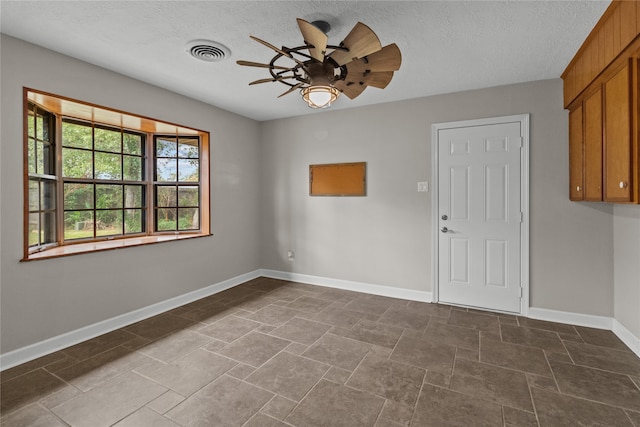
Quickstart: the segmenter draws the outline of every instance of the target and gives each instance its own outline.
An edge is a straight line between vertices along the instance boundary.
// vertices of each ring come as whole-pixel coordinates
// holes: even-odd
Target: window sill
[[[82,243],[60,246],[29,254],[28,257],[22,259],[21,262],[34,261],[34,260],[47,259],[73,255],[125,248],[179,240],[190,239],[211,236],[211,234],[182,234],[180,235],[166,235],[146,236],[96,242]]]

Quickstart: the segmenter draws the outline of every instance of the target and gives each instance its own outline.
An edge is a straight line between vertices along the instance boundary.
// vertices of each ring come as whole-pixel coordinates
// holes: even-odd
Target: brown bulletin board
[[[366,196],[366,162],[359,162],[357,163],[325,164],[315,165],[310,165],[309,171],[310,196]]]

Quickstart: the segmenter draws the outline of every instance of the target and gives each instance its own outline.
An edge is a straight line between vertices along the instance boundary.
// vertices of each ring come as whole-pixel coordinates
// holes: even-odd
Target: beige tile
[[[501,325],[501,331],[502,341],[534,347],[537,347],[549,352],[566,353],[566,350],[557,333],[543,330],[530,328],[504,325]]]
[[[138,373],[166,387],[171,389],[184,396],[188,396],[198,390],[235,366],[237,362],[213,353],[200,349],[189,354],[168,364],[158,361],[154,361],[135,370]]]
[[[140,366],[153,360],[148,357],[138,352],[129,350],[123,347],[117,347],[99,354],[98,355],[80,362],[56,373],[56,375],[83,391],[87,391],[106,381]]]
[[[569,335],[577,335],[576,329],[571,325],[554,322],[545,321],[518,316],[518,324],[521,326],[530,328],[539,329],[555,332],[561,333]]]
[[[290,303],[286,305],[288,307],[305,312],[312,313],[317,313],[321,311],[330,305],[332,302],[325,299],[323,299],[307,296],[302,296]]]
[[[372,314],[380,316],[393,304],[393,301],[384,299],[377,299],[361,297],[353,300],[346,305],[345,304],[345,309],[360,312],[366,314]]]
[[[550,391],[557,392],[558,390],[556,382],[554,378],[527,373],[526,375],[528,383],[530,387],[534,387]]]
[[[451,374],[456,351],[455,347],[453,347],[438,343],[434,343],[420,339],[413,339],[402,336],[391,354],[390,359],[446,374]]]
[[[71,385],[66,385],[58,390],[43,397],[39,402],[44,406],[50,409],[63,403],[67,401],[81,393],[77,388]]]
[[[152,340],[159,338],[174,331],[182,329],[192,324],[194,321],[185,318],[168,314],[162,314],[139,322],[124,328],[124,331]]]
[[[255,332],[251,332],[247,334],[218,351],[218,353],[238,361],[255,367],[259,367],[290,344],[290,341],[285,340],[278,338]]]
[[[456,360],[450,388],[449,389],[507,406],[533,412],[533,408],[526,377],[523,372],[514,371],[463,359]]]
[[[3,415],[0,419],[0,424],[4,427],[63,427],[68,426],[64,423],[52,413],[38,403],[32,403],[6,416]]]
[[[207,324],[210,324],[218,321],[230,315],[238,313],[240,310],[226,306],[220,303],[215,303],[193,309],[180,314],[180,317],[196,322]]]
[[[439,342],[443,344],[473,350],[478,350],[479,346],[479,332],[478,330],[465,327],[461,327],[444,323],[434,322],[430,322],[423,335],[422,338],[431,342]]]
[[[330,381],[340,384],[344,384],[348,379],[352,375],[353,371],[343,369],[332,366],[326,373],[323,378]]]
[[[365,358],[360,364],[346,383],[347,386],[371,393],[396,402],[409,406],[415,405],[425,374],[425,370],[420,368],[397,362],[369,354]]]
[[[633,353],[629,351],[618,350],[600,346],[570,342],[565,342],[566,347],[575,364],[631,375],[640,376],[640,359]]]
[[[4,382],[0,386],[0,412],[4,414],[17,409],[25,405],[36,401],[50,394],[61,390],[68,385],[43,369],[38,369]]]
[[[163,394],[147,404],[146,406],[156,412],[160,414],[164,414],[178,404],[185,400],[185,397],[171,390],[168,390]]]
[[[245,425],[244,423],[243,427],[288,427],[290,426],[276,419],[262,413],[256,413]]]
[[[407,307],[410,309],[416,309],[429,316],[439,318],[446,319],[450,316],[451,310],[451,306],[441,304],[433,303],[429,303],[413,301],[409,301]]]
[[[331,332],[337,335],[356,340],[384,347],[390,348],[390,349],[394,347],[403,333],[403,329],[399,327],[373,322],[361,320],[352,329],[336,328]]]
[[[69,424],[75,427],[96,427],[109,426],[122,419],[136,410],[166,392],[165,388],[134,373],[125,373],[90,391],[82,394],[52,409],[55,414]]]
[[[628,414],[627,415],[635,427],[640,427],[640,412],[628,411],[624,411]]]
[[[392,421],[400,425],[405,426],[409,426],[413,413],[414,406],[409,406],[401,404],[392,400],[387,400],[384,405],[379,418]]]
[[[284,351],[285,351],[292,354],[299,355],[300,355],[306,351],[309,347],[308,345],[304,345],[299,343],[293,342],[286,347]]]
[[[301,355],[306,357],[347,370],[354,370],[360,362],[369,351],[371,347],[371,345],[358,341],[330,334],[326,334]]]
[[[261,412],[279,420],[284,420],[286,417],[293,409],[299,402],[294,401],[278,395],[275,395],[269,402],[262,407]]]
[[[346,328],[352,328],[364,315],[364,313],[359,312],[342,308],[328,307],[314,316],[314,320],[336,326]]]
[[[49,366],[67,358],[66,354],[60,351],[33,360],[8,369],[3,370],[0,374],[0,383],[2,383],[40,368]]]
[[[261,323],[235,316],[230,315],[199,330],[200,333],[204,334],[227,343],[234,341],[247,333],[261,326]]]
[[[328,370],[329,366],[319,362],[291,354],[286,352],[282,352],[267,362],[260,368],[247,377],[246,381],[257,386],[293,400],[298,401],[317,383]]]
[[[331,326],[321,323],[299,318],[294,318],[270,332],[271,335],[306,345],[311,345],[329,330]]]
[[[269,305],[247,316],[242,316],[251,320],[275,326],[282,325],[297,315],[301,313],[300,311],[286,307],[275,305]]]
[[[125,331],[121,330],[116,330],[64,349],[63,352],[73,358],[79,360],[84,360],[95,356],[103,352],[114,348],[124,344],[136,338],[136,336]]]
[[[551,377],[552,373],[543,350],[539,348],[525,346],[488,339],[482,339],[480,345],[480,362],[507,368],[528,372],[539,375]]]
[[[418,330],[422,330],[427,327],[430,319],[429,315],[418,309],[413,309],[407,306],[392,305],[379,319],[379,322],[403,328],[409,328]]]
[[[244,379],[256,371],[256,368],[252,366],[240,363],[225,373],[235,378],[240,379]]]
[[[113,427],[180,427],[178,424],[147,408],[143,407],[114,425]]]
[[[463,327],[474,329],[487,332],[496,333],[500,332],[498,317],[496,316],[491,316],[483,314],[466,312],[457,310],[452,310],[447,322],[448,324]]]
[[[297,426],[314,427],[320,427],[347,426],[351,427],[368,426],[373,426],[384,403],[384,399],[377,396],[324,380],[321,380],[284,421]]]
[[[585,343],[625,351],[631,351],[613,332],[609,330],[589,328],[587,327],[575,326],[575,328]]]
[[[535,413],[512,408],[505,406],[503,406],[504,423],[506,427],[538,427],[538,422]]]
[[[628,376],[611,372],[579,366],[553,362],[551,366],[560,391],[563,393],[635,411],[640,411],[640,391]]]
[[[444,426],[449,427],[490,426],[502,426],[503,418],[501,405],[475,397],[433,386],[429,384],[424,384],[415,411],[411,426]]]
[[[426,376],[424,382],[443,388],[450,388],[451,380],[451,375],[445,374],[431,370],[427,370]]]
[[[354,299],[360,296],[361,294],[357,292],[339,289],[331,288],[324,288],[323,292],[317,295],[318,299],[319,298],[327,299],[333,303],[339,302],[345,304],[350,302]]]
[[[577,398],[540,389],[534,388],[531,391],[535,404],[539,422],[541,427],[576,426],[601,426],[632,427],[633,425],[627,417],[622,409],[587,400]]]
[[[188,330],[181,330],[163,337],[149,344],[142,347],[138,351],[152,358],[165,362],[170,362],[191,352],[213,341],[207,336]]]
[[[195,393],[166,414],[167,417],[184,426],[241,426],[247,421],[264,405],[272,398],[273,394],[231,377],[224,375]]]

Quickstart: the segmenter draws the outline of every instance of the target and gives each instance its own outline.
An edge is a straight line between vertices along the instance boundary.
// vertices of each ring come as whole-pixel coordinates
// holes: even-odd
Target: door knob
[[[449,217],[445,214],[443,215],[442,215],[441,219],[443,220],[447,220],[448,218]]]
[[[449,231],[447,227],[442,227],[441,230],[441,232],[446,233]]]
[[[619,187],[620,189],[624,189],[627,188],[628,184],[626,181],[620,181],[619,183]]]

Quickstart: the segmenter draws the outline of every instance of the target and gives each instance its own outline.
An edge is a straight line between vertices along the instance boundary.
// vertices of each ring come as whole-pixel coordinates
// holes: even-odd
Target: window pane
[[[90,151],[63,148],[62,153],[63,175],[64,177],[79,178],[93,178],[92,152]]]
[[[156,206],[161,207],[173,207],[177,206],[177,202],[176,187],[172,186],[156,186]]]
[[[195,138],[180,138],[178,142],[178,157],[183,158],[199,158],[199,139]]]
[[[143,205],[142,201],[143,199],[143,187],[135,185],[124,185],[125,197],[125,208],[141,208]]]
[[[41,243],[55,243],[57,238],[56,235],[56,217],[55,212],[46,212],[41,214]]]
[[[34,180],[29,180],[29,211],[37,211],[40,209],[40,205],[39,182]]]
[[[81,148],[92,149],[92,130],[91,126],[76,124],[75,123],[63,122],[62,125],[62,142],[63,146]]]
[[[199,187],[195,186],[180,186],[178,189],[178,207],[195,207],[199,206]]]
[[[45,165],[44,144],[40,141],[36,141],[36,173],[39,174],[44,174],[45,169]]]
[[[142,136],[134,134],[127,133],[123,133],[123,140],[124,144],[123,148],[123,152],[127,154],[142,155]]]
[[[112,185],[96,184],[96,209],[106,209],[123,208],[123,185]]]
[[[162,208],[157,210],[157,218],[156,222],[158,231],[177,230],[177,220],[176,213],[177,209],[173,208],[173,209]]]
[[[94,201],[93,184],[65,183],[64,186],[64,210],[93,209],[94,205]]]
[[[29,246],[38,245],[39,243],[40,213],[29,213],[28,236]]]
[[[96,127],[94,131],[94,150],[107,151],[117,153],[122,153],[121,140],[121,132],[107,129],[104,129]]]
[[[122,174],[121,155],[117,154],[111,154],[107,153],[95,152],[95,179],[109,179],[118,180],[122,179]]]
[[[199,182],[198,159],[191,159],[189,160],[178,160],[178,172],[179,170],[178,179],[181,182]]]
[[[44,123],[45,121],[42,115],[37,115],[36,118],[36,138],[41,140],[45,139],[44,130]]]
[[[44,143],[43,150],[43,173],[50,175],[55,175],[55,150],[54,146],[50,143]]]
[[[123,210],[102,210],[100,211],[96,211],[96,235],[101,236],[116,235],[123,234]]]
[[[195,208],[178,208],[179,222],[179,230],[194,230],[199,229],[199,209]]]
[[[28,143],[28,172],[31,174],[36,173],[36,157],[35,140],[31,138],[29,138]]]
[[[51,210],[56,208],[56,181],[45,180],[40,182],[41,188],[42,190],[40,195],[41,199],[40,201],[42,210]]]
[[[35,136],[35,119],[33,111],[29,111],[28,116],[27,123],[28,133],[27,135],[32,138],[36,137]],[[33,105],[29,105],[29,109],[35,108]]]
[[[177,157],[177,143],[176,138],[156,138],[156,157]]]
[[[156,159],[156,180],[166,182],[175,182],[177,177],[177,159]]]
[[[125,211],[125,233],[139,233],[143,231],[142,226],[142,217],[143,211],[140,209],[129,209]]]
[[[64,239],[68,240],[84,238],[93,238],[93,211],[70,211],[64,213]]]
[[[124,175],[123,179],[129,181],[142,181],[142,157],[126,156],[126,154],[123,158]]]

